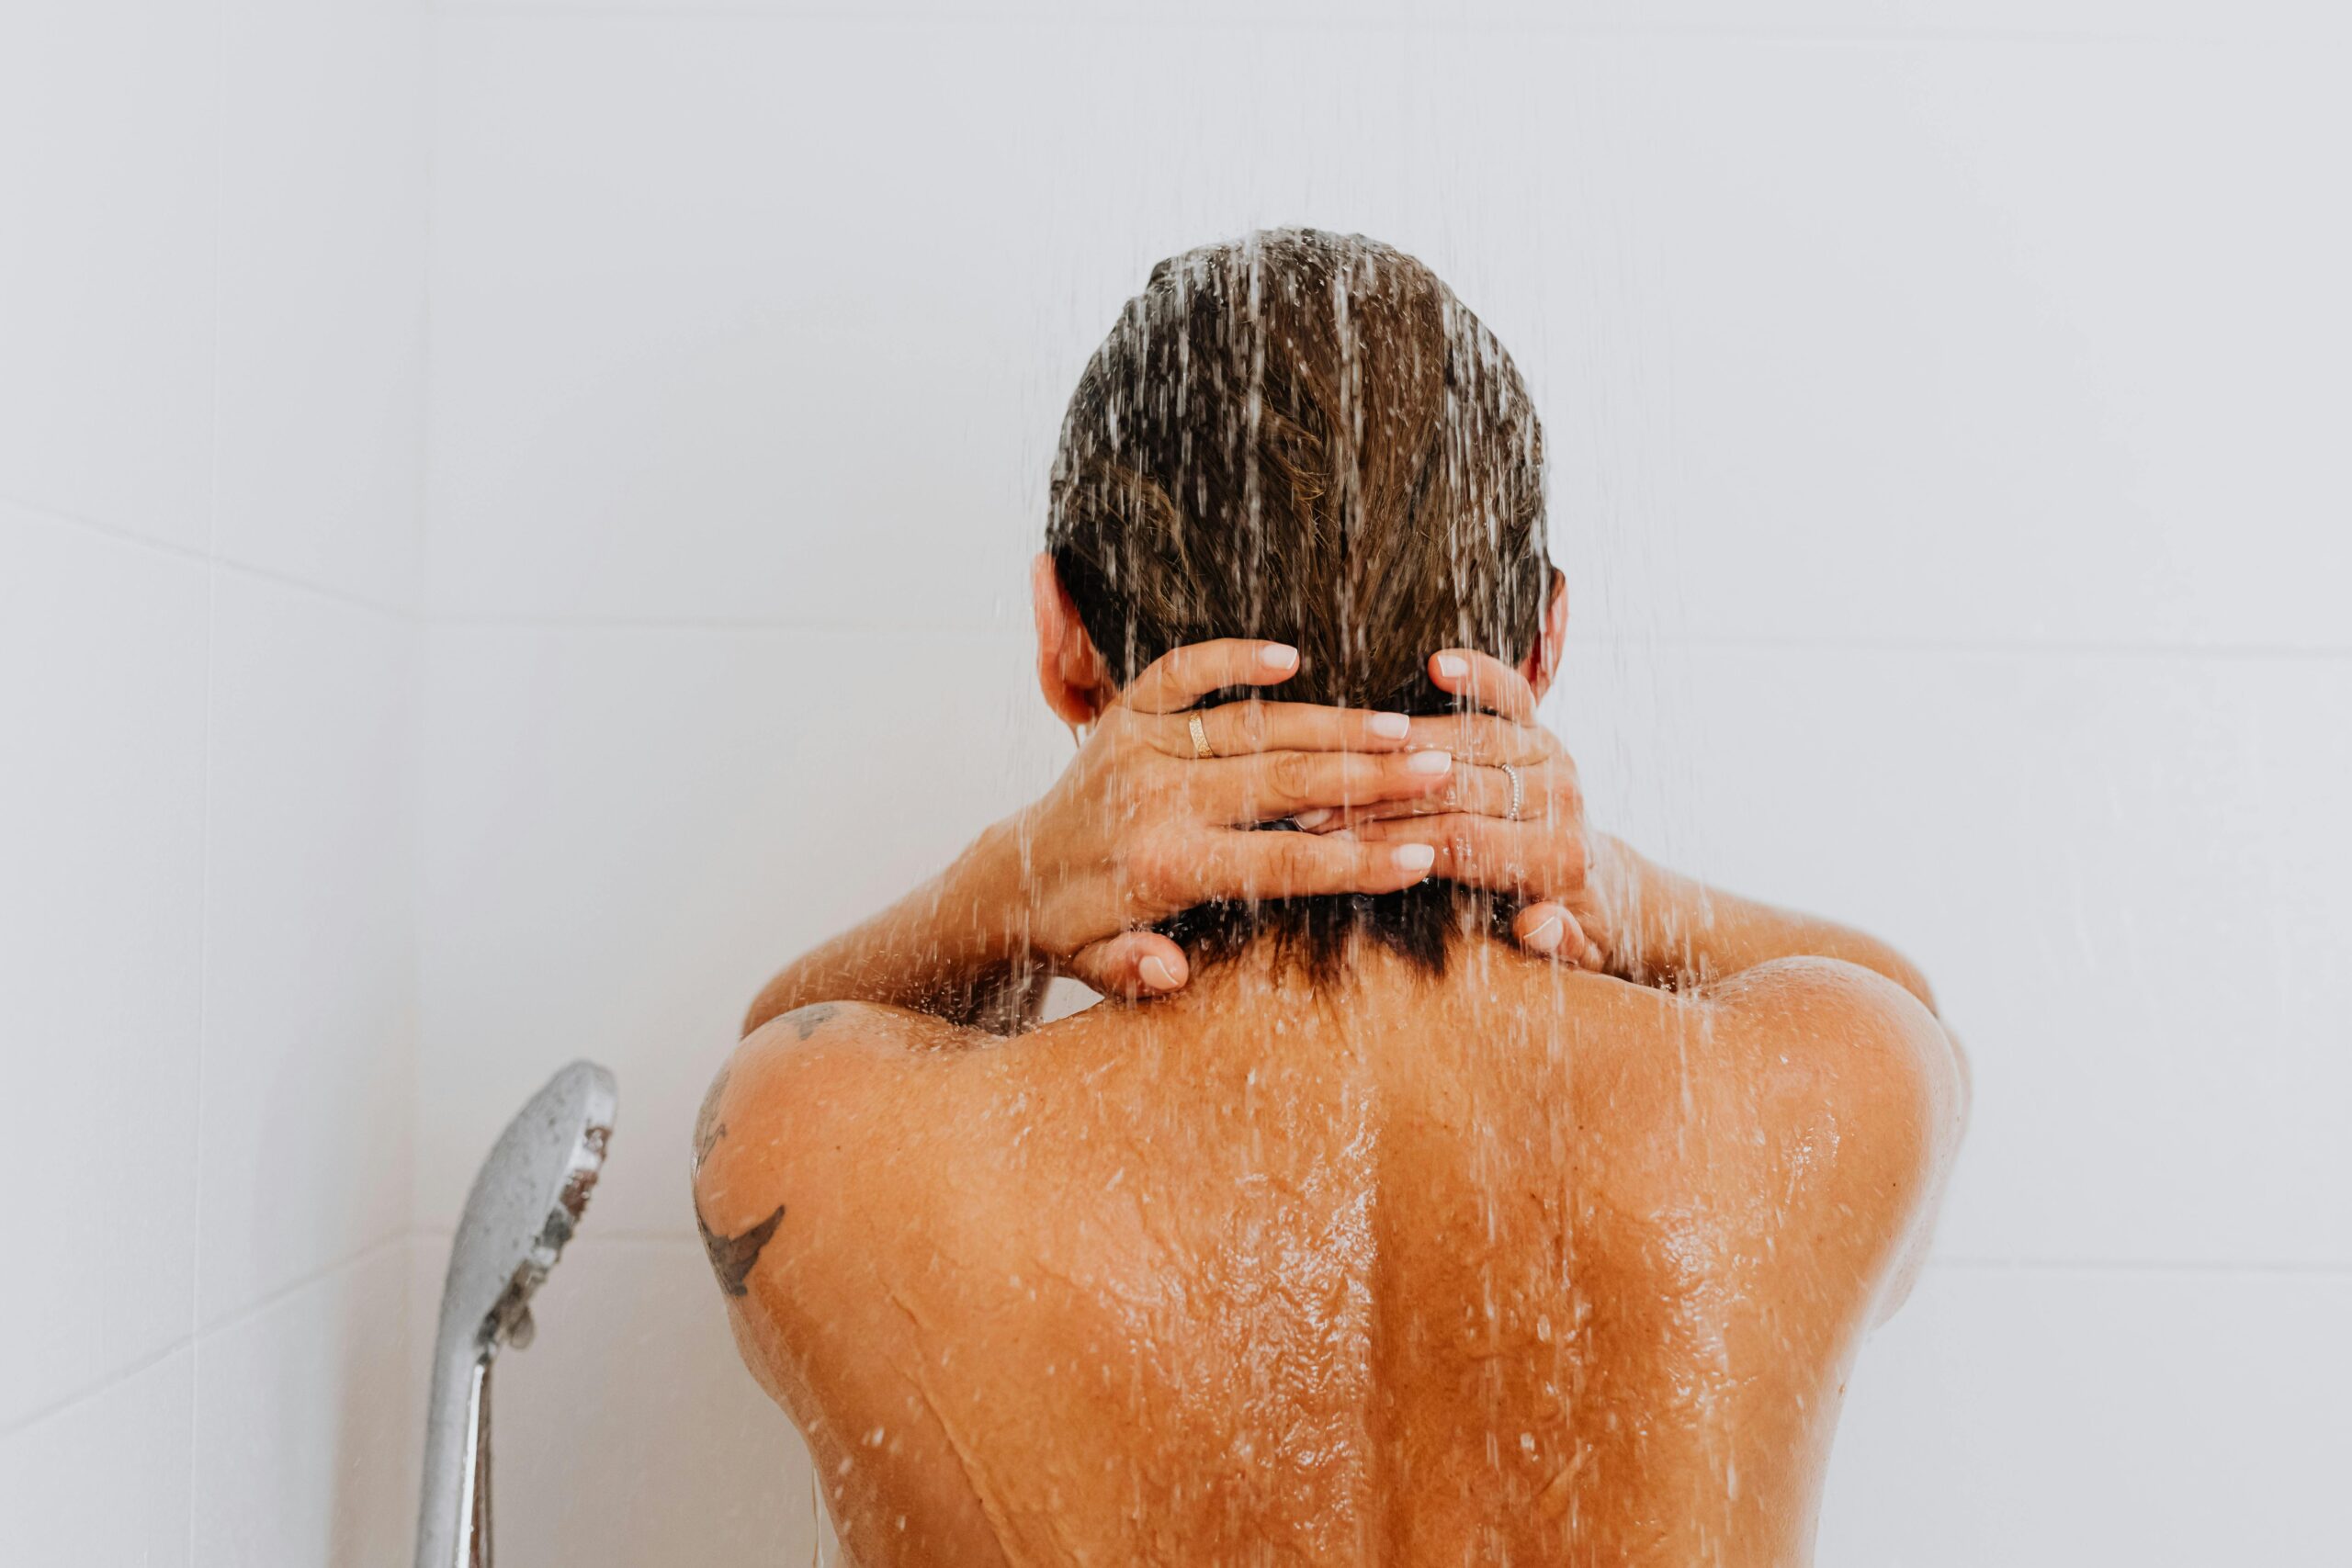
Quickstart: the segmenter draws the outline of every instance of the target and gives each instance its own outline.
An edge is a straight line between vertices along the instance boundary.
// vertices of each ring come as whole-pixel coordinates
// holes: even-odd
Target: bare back
[[[696,1201],[747,1363],[806,1433],[845,1550],[865,1568],[949,1563],[1792,1563],[1804,1561],[1845,1370],[1927,1206],[1955,1118],[1951,1055],[1931,1015],[1889,981],[1835,960],[1783,960],[1687,998],[1566,970],[1478,942],[1433,981],[1377,954],[1324,992],[1251,957],[1214,971],[1176,999],[1104,1008],[1001,1042],[890,1008],[805,1008],[754,1032],[715,1089],[697,1136]]]

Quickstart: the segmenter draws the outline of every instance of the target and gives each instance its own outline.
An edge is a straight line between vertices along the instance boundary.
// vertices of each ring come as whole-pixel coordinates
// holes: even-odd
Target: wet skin
[[[1320,988],[1252,953],[1146,1005],[1107,1005],[1007,1040],[888,1006],[789,1012],[746,1037],[699,1126],[695,1196],[745,1362],[805,1433],[849,1560],[865,1568],[961,1564],[1792,1564],[1804,1562],[1845,1373],[1868,1325],[1898,1297],[1958,1132],[1962,1093],[1951,1046],[1930,1012],[1889,979],[1836,959],[1778,959],[1681,996],[1566,968],[1475,937],[1458,944],[1442,980],[1374,953]]]

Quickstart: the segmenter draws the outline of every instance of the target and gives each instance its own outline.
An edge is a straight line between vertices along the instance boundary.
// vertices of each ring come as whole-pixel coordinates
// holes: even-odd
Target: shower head
[[[503,1345],[528,1346],[534,1329],[528,1303],[575,1230],[602,1167],[616,1107],[616,1082],[605,1068],[582,1060],[562,1068],[526,1103],[500,1135],[475,1179],[455,1236],[444,1292],[433,1368],[416,1561],[418,1568],[480,1568],[489,1562],[489,1371]]]

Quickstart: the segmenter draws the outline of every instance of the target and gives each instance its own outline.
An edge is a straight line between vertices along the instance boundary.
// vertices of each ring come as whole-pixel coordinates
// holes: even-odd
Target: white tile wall
[[[218,275],[214,248],[220,35],[212,9],[173,0],[32,0],[0,12],[0,191],[6,191],[8,241],[0,252],[0,498],[193,549],[208,543],[211,519],[212,349]]]
[[[195,1263],[197,1124],[208,584],[203,564],[15,508],[0,508],[0,719],[7,762],[0,768],[0,874],[1,1016],[6,1020],[9,1092],[0,1096],[0,1191],[42,1197],[0,1206],[10,1279],[55,1281],[51,1288],[0,1290],[0,1430],[88,1389],[116,1369],[146,1361],[187,1334]]]
[[[2352,349],[2352,307],[2327,281],[2352,268],[2352,217],[2303,194],[2332,183],[2352,114],[2330,86],[2339,54],[2258,45],[1839,45],[1235,28],[929,28],[780,17],[540,17],[498,13],[444,25],[435,285],[433,602],[449,614],[844,623],[861,603],[927,623],[999,624],[1011,589],[1001,563],[1032,532],[1052,423],[1078,363],[1158,254],[1272,220],[1366,227],[1429,255],[1500,329],[1552,406],[1564,554],[1609,625],[1730,636],[2346,647],[2331,583],[2352,570],[2342,531],[2317,525],[2352,500],[2327,441],[2352,408],[2328,367]]]
[[[401,618],[277,581],[224,571],[215,587],[208,883],[198,1314],[204,1325],[370,1248],[407,1229],[414,1100],[411,678],[414,629]]]
[[[1473,278],[1531,265],[1540,236],[1505,170],[1480,172],[1426,139],[1439,95],[1391,50],[1352,35],[1332,41],[1327,92],[1363,88],[1327,131],[1397,155],[1403,176],[1302,205],[1315,171],[1255,154],[1250,131],[1295,136],[1324,104],[1258,107],[1228,126],[1213,112],[1273,83],[1273,63],[1215,33],[1173,31],[1139,47],[1124,33],[1027,25],[966,30],[821,21],[603,17],[563,23],[503,16],[448,19],[442,31],[435,242],[431,602],[444,615],[982,627],[1026,626],[1021,560],[1032,543],[1050,443],[1069,384],[1113,311],[1162,254],[1299,209],[1454,252],[1447,224],[1483,209],[1494,257],[1460,256]],[[1541,102],[1531,73],[1512,91],[1469,93],[1492,60],[1460,42],[1432,49],[1428,65],[1496,141],[1522,141]]]
[[[412,609],[416,598],[422,542],[424,292],[426,16],[416,0],[352,0],[324,7],[305,0],[224,0],[219,329],[218,545],[224,558],[322,585],[362,601]]]
[[[16,1562],[72,1564],[88,1568],[183,1568],[190,1562],[189,1529],[192,1474],[193,1348],[183,1344],[157,1359],[130,1366],[106,1386],[40,1421],[0,1434],[0,1532]]]
[[[1617,400],[1617,375],[1565,378],[1582,511],[1623,520],[1610,481],[1633,479],[1634,526],[1660,530],[1654,548],[1586,556],[1611,607],[1707,637],[2347,647],[2347,625],[2326,582],[2352,574],[2352,545],[2322,520],[2344,515],[2352,488],[2323,455],[2352,397],[2324,367],[2352,344],[2352,306],[2327,281],[2352,266],[2352,215],[2306,197],[2339,175],[2352,110],[2323,85],[2342,53],[2249,46],[1792,48],[1726,43],[1629,46],[1607,101],[1611,130],[1634,149],[1600,161],[1600,198],[1634,255],[1606,296],[1569,308],[1573,333],[1627,334],[1601,358],[1643,391]]]
[[[410,1562],[421,1458],[421,1424],[412,1356],[414,1244],[401,1238],[378,1247],[347,1264],[204,1335],[198,1348],[192,1557],[198,1564],[347,1564],[388,1568]]]
[[[2352,1353],[2341,1330],[2352,1310],[2352,1280],[2340,1272],[1929,1269],[1911,1303],[1871,1343],[1851,1380],[1822,1513],[1819,1568],[1917,1568],[1928,1564],[2002,1564],[2004,1568],[2068,1568],[2090,1562],[2185,1568],[2218,1562],[2331,1562],[2343,1559],[2342,1522],[2332,1504],[2352,1441]]]
[[[0,9],[0,1018],[7,1070],[0,1113],[0,1539],[6,1562],[267,1565],[400,1562],[407,1551],[419,1426],[406,1316],[414,1095],[411,690],[423,484],[424,9],[411,3],[329,8],[254,0],[190,5],[34,1]]]
[[[1464,29],[1745,36],[1816,40],[1865,38],[2241,39],[2323,39],[2342,37],[2340,15],[2315,0],[2254,0],[2225,11],[2206,0],[1783,0],[1768,7],[1724,0],[1198,0],[1181,14],[1187,25],[1242,22],[1310,25],[1326,29],[1440,27]],[[1095,24],[1167,22],[1170,13],[1149,0],[880,0],[867,6],[832,0],[631,0],[619,9],[649,13],[887,17],[893,20],[987,23],[1043,19]],[[577,0],[442,0],[445,10],[485,12],[561,10]]]

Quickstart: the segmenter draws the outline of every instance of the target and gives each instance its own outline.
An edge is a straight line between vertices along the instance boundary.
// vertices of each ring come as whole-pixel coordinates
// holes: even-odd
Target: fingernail
[[[1298,650],[1291,646],[1280,644],[1268,644],[1261,649],[1260,659],[1261,663],[1271,670],[1286,671],[1295,667],[1299,660]]]
[[[1387,739],[1399,739],[1408,736],[1410,723],[1408,716],[1399,713],[1378,713],[1371,716],[1367,723],[1367,728],[1374,737]]]
[[[1149,955],[1141,960],[1138,967],[1141,977],[1148,987],[1159,990],[1170,990],[1177,987],[1178,982],[1173,972],[1165,960],[1157,955]]]
[[[1332,808],[1317,808],[1295,815],[1292,820],[1295,827],[1304,830],[1311,830],[1332,819],[1336,813]]]
[[[1435,662],[1437,672],[1445,678],[1458,678],[1467,675],[1469,669],[1466,660],[1455,655],[1445,654],[1437,656]]]
[[[1524,938],[1524,945],[1538,952],[1548,953],[1554,952],[1560,946],[1565,931],[1564,920],[1555,915],[1547,918]]]
[[[1440,774],[1449,771],[1453,761],[1451,753],[1442,750],[1429,750],[1411,753],[1407,761],[1408,772],[1419,774]]]
[[[1425,844],[1403,844],[1396,847],[1393,852],[1393,862],[1398,870],[1415,874],[1426,872],[1433,865],[1436,852],[1434,847]]]

